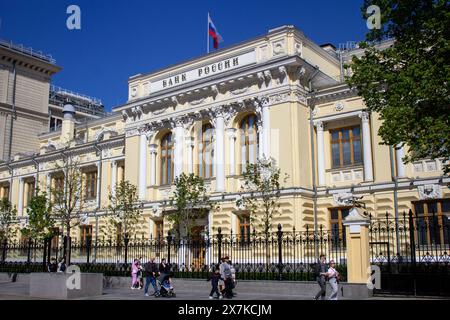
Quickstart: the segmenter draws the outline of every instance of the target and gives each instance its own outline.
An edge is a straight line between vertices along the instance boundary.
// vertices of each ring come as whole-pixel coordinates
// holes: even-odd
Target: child
[[[219,280],[224,280],[221,278],[220,269],[221,268],[216,267],[215,270],[210,276],[207,281],[211,281],[212,289],[210,293],[209,299],[213,299],[214,297],[214,292],[217,296],[217,298],[221,299],[223,298],[218,289]]]
[[[132,282],[131,289],[134,290],[138,285],[138,278],[139,264],[139,260],[135,258],[132,264],[132,271],[131,269],[132,277]]]

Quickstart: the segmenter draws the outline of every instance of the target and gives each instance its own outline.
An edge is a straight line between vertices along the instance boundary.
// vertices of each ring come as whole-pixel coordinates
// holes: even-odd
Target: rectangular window
[[[26,204],[28,206],[30,202],[34,195],[35,189],[35,180],[26,182],[27,187]]]
[[[49,131],[52,132],[59,130],[62,126],[62,119],[53,117],[50,118],[49,127]]]
[[[346,245],[346,239],[345,228],[343,224],[344,219],[348,216],[350,208],[330,208],[330,228],[332,236],[332,241],[334,246],[339,246],[339,244]]]
[[[97,195],[97,171],[92,171],[94,172],[89,172],[85,173],[86,180],[85,185],[85,198],[88,199],[95,199]]]
[[[81,245],[84,246],[87,244],[88,236],[92,241],[92,225],[84,225],[80,227],[80,235]]]
[[[249,241],[250,241],[250,217],[248,214],[238,215],[238,232],[239,240],[244,242]]]
[[[450,199],[442,199],[444,200],[423,201],[414,203],[415,215],[415,220],[414,218],[416,233],[416,240],[418,244],[423,246],[430,245],[449,245],[450,223]]]
[[[1,186],[0,189],[1,192],[0,193],[2,198],[4,198],[8,199],[9,197],[9,185],[3,185],[5,186]]]
[[[164,230],[163,225],[164,225],[163,221],[155,221],[154,226],[154,231],[155,239],[159,241],[164,239]]]
[[[53,235],[53,237],[51,243],[51,247],[54,249],[58,248],[59,244],[60,229],[56,227],[50,229]]]
[[[362,164],[361,142],[360,127],[356,125],[355,127],[345,128],[330,131],[331,141],[332,165],[333,168],[337,168],[341,167],[354,165],[358,165]]]

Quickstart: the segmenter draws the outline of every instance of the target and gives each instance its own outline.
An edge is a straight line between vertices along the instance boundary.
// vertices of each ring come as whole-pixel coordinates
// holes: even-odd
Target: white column
[[[258,159],[263,159],[264,157],[264,144],[263,129],[262,120],[260,123],[259,121],[257,125],[258,131],[258,141],[259,139],[258,148]]]
[[[235,175],[235,151],[236,133],[237,129],[234,128],[230,128],[226,130],[228,136],[229,142],[229,175]]]
[[[115,196],[117,179],[117,161],[111,161],[111,193],[114,198]]]
[[[271,154],[270,153],[270,111],[269,100],[265,98],[262,104],[262,113],[263,135],[263,156],[266,158],[270,158]]]
[[[23,215],[24,194],[24,180],[23,178],[19,178],[19,188],[18,211],[18,215],[21,216]]]
[[[403,161],[404,155],[405,157],[404,151],[404,147],[398,145],[396,149],[396,156],[397,172],[397,176],[400,178],[406,177],[405,165]]]
[[[51,187],[52,177],[51,173],[47,173],[46,178],[46,190],[47,196],[50,200],[51,198]]]
[[[187,136],[185,140],[186,144],[187,156],[187,170],[188,174],[192,174],[193,172],[193,154],[194,142],[194,138],[190,136]]]
[[[100,191],[101,185],[101,163],[99,160],[96,164],[97,168],[97,177],[96,194],[96,202],[99,208],[101,207]]]
[[[140,136],[139,160],[139,196],[141,200],[145,200],[146,196],[146,189],[147,187],[146,182],[147,174],[146,170],[147,166],[147,138],[145,133],[142,133]]]
[[[218,112],[216,115],[215,124],[215,135],[216,139],[215,154],[214,158],[216,170],[216,191],[219,192],[225,191],[225,160],[224,153],[225,155],[224,148],[224,126],[225,128],[224,120],[224,116],[222,112]]]
[[[184,130],[183,125],[181,121],[177,121],[176,124],[175,131],[174,129],[175,138],[174,143],[175,141],[174,150],[174,178],[175,178],[182,174],[183,170],[183,148]]]
[[[373,179],[372,157],[371,146],[371,138],[369,122],[369,113],[363,112],[359,115],[362,120],[362,130],[363,146],[364,168],[364,175],[366,181],[372,181]]]
[[[151,166],[150,169],[150,185],[152,186],[156,186],[156,158],[158,147],[159,146],[155,144],[151,144],[150,147]]]
[[[325,185],[325,165],[324,144],[324,125],[322,121],[315,122],[315,123],[317,134],[317,149],[318,177],[318,181],[320,186]]]

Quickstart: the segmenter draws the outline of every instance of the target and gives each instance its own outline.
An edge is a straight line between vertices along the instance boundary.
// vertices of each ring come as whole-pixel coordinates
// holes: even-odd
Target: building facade
[[[39,135],[45,132],[57,130],[62,125],[62,109],[64,104],[69,102],[77,105],[76,122],[100,118],[105,115],[104,108],[100,100],[76,93],[51,85],[51,77],[60,71],[61,67],[57,66],[55,60],[49,55],[18,45],[0,39],[0,161],[9,162],[16,155],[22,153],[30,155],[39,150]]]
[[[346,199],[350,196],[361,196],[367,212],[374,216],[387,214],[395,216],[412,209],[418,216],[436,214],[441,224],[448,224],[450,212],[450,177],[442,175],[442,159],[431,159],[405,164],[401,161],[408,151],[406,147],[393,148],[383,145],[377,133],[381,124],[377,114],[367,112],[361,97],[343,82],[344,73],[342,64],[356,54],[362,54],[359,49],[338,52],[331,46],[319,46],[294,27],[286,26],[271,30],[267,34],[244,43],[148,74],[140,74],[129,78],[129,100],[115,109],[113,115],[78,125],[69,115],[59,130],[39,135],[40,153],[33,157],[24,157],[0,166],[0,197],[8,197],[17,208],[23,224],[26,220],[26,205],[36,187],[46,191],[58,183],[57,164],[67,152],[77,156],[89,187],[86,192],[88,204],[83,225],[73,231],[72,236],[81,239],[87,235],[101,237],[107,214],[108,196],[116,183],[125,179],[138,186],[139,195],[144,204],[144,213],[135,236],[146,238],[167,234],[171,227],[164,214],[167,210],[167,202],[174,188],[173,179],[183,172],[196,174],[204,178],[211,199],[220,202],[220,209],[209,213],[206,219],[197,221],[198,229],[215,233],[220,226],[223,233],[240,233],[250,229],[249,213],[235,205],[241,195],[242,173],[247,163],[254,163],[261,158],[273,158],[289,179],[282,185],[280,213],[274,216],[273,225],[281,224],[284,230],[322,229],[343,231],[342,221],[350,211]]]

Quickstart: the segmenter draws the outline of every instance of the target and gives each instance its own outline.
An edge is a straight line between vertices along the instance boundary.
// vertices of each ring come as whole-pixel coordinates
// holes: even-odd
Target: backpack
[[[232,278],[232,274],[231,270],[229,266],[225,266],[227,267],[224,267],[224,274],[227,279],[230,278]]]

